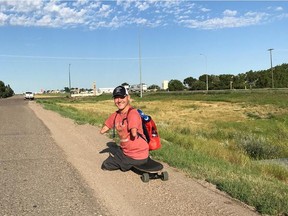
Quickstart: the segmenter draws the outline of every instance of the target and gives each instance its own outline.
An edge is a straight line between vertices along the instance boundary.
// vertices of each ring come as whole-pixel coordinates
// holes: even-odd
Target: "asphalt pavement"
[[[92,190],[88,186],[74,167],[66,161],[64,152],[58,147],[53,139],[49,130],[35,115],[27,105],[33,101],[24,100],[23,96],[17,96],[7,99],[0,99],[0,216],[41,215],[41,216],[50,215],[56,216],[61,215],[108,215],[108,213],[95,196]]]

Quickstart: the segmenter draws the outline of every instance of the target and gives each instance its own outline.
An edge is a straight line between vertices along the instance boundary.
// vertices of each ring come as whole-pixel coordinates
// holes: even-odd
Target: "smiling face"
[[[129,105],[129,101],[130,97],[129,95],[125,96],[118,96],[114,97],[114,102],[117,107],[120,111],[121,112],[125,112],[128,105]]]

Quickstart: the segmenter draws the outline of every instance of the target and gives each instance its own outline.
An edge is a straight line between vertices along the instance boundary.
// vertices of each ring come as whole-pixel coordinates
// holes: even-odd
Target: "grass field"
[[[203,179],[216,185],[219,189],[244,202],[256,208],[261,214],[278,215],[288,215],[288,167],[273,159],[288,159],[288,90],[275,90],[249,91],[235,91],[203,93],[180,92],[176,93],[156,93],[144,94],[143,99],[133,95],[132,105],[151,115],[157,124],[162,143],[162,149],[150,153],[155,157],[173,166],[183,170],[191,177]],[[58,112],[65,116],[73,119],[80,124],[87,123],[98,126],[102,126],[104,120],[116,109],[110,95],[103,95],[96,97],[73,99],[66,98],[36,99],[47,108]]]

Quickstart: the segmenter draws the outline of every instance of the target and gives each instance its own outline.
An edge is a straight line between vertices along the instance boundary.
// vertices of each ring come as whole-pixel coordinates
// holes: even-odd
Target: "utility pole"
[[[205,66],[206,80],[206,90],[208,93],[209,87],[208,79],[207,66],[207,56],[203,54],[199,54],[205,57]]]
[[[140,97],[141,99],[143,95],[143,91],[142,78],[142,72],[141,57],[141,48],[140,35],[140,31],[139,34],[139,66],[140,80]]]
[[[270,52],[270,61],[271,67],[272,81],[272,88],[274,88],[274,81],[273,72],[272,59],[272,51],[275,49],[271,48],[270,49],[266,50]]]
[[[69,62],[69,92],[71,98],[71,82],[70,69],[71,64]]]

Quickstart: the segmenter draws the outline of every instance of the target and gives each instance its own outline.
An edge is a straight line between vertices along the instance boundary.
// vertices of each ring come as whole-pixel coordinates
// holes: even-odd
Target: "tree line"
[[[14,95],[14,91],[13,90],[10,86],[11,85],[5,85],[5,83],[4,82],[0,80],[0,98],[5,98],[10,97]]]
[[[173,79],[169,81],[168,86],[168,91],[179,91],[187,89],[188,90],[206,90],[208,84],[208,89],[211,90],[239,89],[265,88],[288,88],[288,64],[284,63],[284,64],[276,66],[270,69],[265,70],[255,71],[251,70],[245,73],[241,73],[237,75],[228,74],[214,75],[202,75],[197,79],[192,77],[188,77],[183,80],[183,83],[179,80]],[[13,96],[14,92],[10,85],[5,85],[5,83],[0,80],[0,98],[5,98]],[[150,86],[149,85],[148,89],[155,89],[160,90],[160,87],[154,84]],[[126,82],[121,85],[127,84]]]
[[[283,65],[276,66],[271,69],[256,71],[251,70],[245,73],[241,73],[237,75],[228,74],[216,75],[202,75],[197,79],[192,77],[188,77],[183,80],[183,83],[179,80],[169,80],[168,87],[169,91],[180,91],[185,89],[192,90],[206,90],[208,85],[208,89],[211,90],[239,89],[265,88],[288,88],[288,64],[281,64]]]

